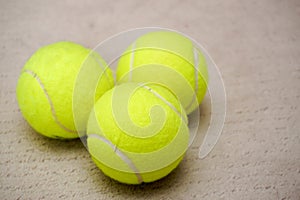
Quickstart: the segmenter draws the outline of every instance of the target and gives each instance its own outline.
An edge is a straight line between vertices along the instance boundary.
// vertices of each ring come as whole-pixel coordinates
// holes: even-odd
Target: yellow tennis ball
[[[75,102],[76,110],[82,115],[80,124],[86,124],[90,111],[94,105],[93,102],[99,98],[103,93],[113,87],[113,80],[112,73],[108,68],[104,60],[96,53],[77,44],[70,42],[59,42],[48,45],[41,48],[36,51],[27,62],[21,72],[16,89],[18,103],[21,111],[25,119],[36,131],[45,136],[53,138],[69,139],[78,137],[74,120],[74,111],[73,107]],[[74,90],[76,85],[81,89],[74,97]],[[81,83],[76,80],[80,71]]]
[[[173,91],[178,97],[188,114],[195,110],[204,98],[207,88],[208,74],[204,55],[194,46],[191,40],[180,34],[169,31],[158,31],[145,34],[140,37],[130,45],[120,58],[117,69],[117,82],[122,83],[130,81],[135,82],[156,82],[164,85]]]
[[[155,84],[125,83],[115,87],[104,94],[97,102],[91,112],[88,123],[87,134],[87,145],[92,158],[98,167],[108,176],[120,182],[130,184],[139,184],[143,182],[151,182],[159,179],[169,174],[181,161],[188,147],[189,133],[186,114],[180,103],[172,92],[168,89],[162,86]]]

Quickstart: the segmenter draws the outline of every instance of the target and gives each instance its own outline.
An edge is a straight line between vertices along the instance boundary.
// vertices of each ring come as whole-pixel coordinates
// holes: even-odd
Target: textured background
[[[12,1],[0,0],[0,7],[0,121],[1,128],[0,153],[0,199],[180,199],[291,199],[296,200],[300,198],[300,41],[300,0],[266,0],[244,1],[238,0],[188,1],[70,1],[40,1],[36,0]],[[144,26],[158,26],[170,28],[186,33],[204,45],[214,59],[221,71],[227,91],[228,105],[227,117],[222,135],[214,150],[203,160],[198,160],[198,148],[190,149],[181,165],[166,178],[155,183],[138,186],[128,186],[120,184],[107,178],[96,168],[82,144],[79,140],[66,142],[47,139],[35,133],[24,121],[16,103],[15,90],[18,75],[25,62],[38,47],[61,40],[68,40],[92,47],[112,35],[128,29]]]

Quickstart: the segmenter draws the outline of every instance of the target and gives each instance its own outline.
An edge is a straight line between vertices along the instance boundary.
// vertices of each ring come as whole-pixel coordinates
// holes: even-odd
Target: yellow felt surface
[[[92,52],[88,49],[80,45],[70,42],[63,41],[50,44],[40,48],[29,58],[21,72],[16,91],[19,106],[24,117],[32,126],[36,130],[40,133],[49,137],[56,137],[69,139],[78,137],[75,121],[81,124],[86,124],[80,128],[80,130],[85,130],[89,111],[92,107],[94,103],[104,92],[113,87],[112,74],[107,70],[106,64],[98,54]]]
[[[152,84],[148,84],[143,87],[135,83],[125,83],[114,88],[106,93],[97,101],[90,116],[87,129],[88,139],[87,143],[89,151],[93,157],[97,161],[99,167],[110,176],[122,182],[134,184],[138,183],[136,178],[131,178],[135,170],[141,174],[149,174],[144,182],[150,182],[166,176],[173,169],[178,165],[177,160],[183,156],[188,147],[189,133],[185,119],[185,112],[173,94],[166,88]],[[159,113],[151,116],[150,113],[156,107],[160,107]],[[167,103],[174,103],[174,110]],[[121,154],[115,153],[116,147]],[[124,114],[121,110],[122,108],[128,115]],[[154,93],[159,94],[160,98],[154,95]],[[158,116],[164,115],[163,119]],[[146,87],[151,88],[150,92]],[[115,110],[120,104],[121,107]],[[125,172],[120,174],[118,171]],[[154,174],[152,178],[150,174]],[[163,122],[162,124],[157,122]]]
[[[161,31],[156,31],[158,32],[149,33],[142,36],[129,46],[120,59],[117,70],[117,80],[122,83],[127,81],[144,82],[151,81],[166,85],[169,88],[176,94],[182,103],[188,114],[194,110],[203,99],[206,91],[206,82],[208,81],[208,77],[205,59],[201,52],[196,50],[191,41],[182,35],[173,32]],[[195,60],[195,54],[197,55],[199,61]],[[157,65],[160,67],[154,69],[152,68]],[[181,77],[184,81],[178,81]],[[194,94],[198,98],[194,100]],[[195,74],[197,74],[197,81]],[[194,54],[195,50],[197,53]]]
[[[0,199],[201,199],[207,200],[222,199],[245,200],[258,199],[299,199],[300,161],[299,114],[300,88],[300,50],[299,1],[256,0],[250,1],[230,0],[168,1],[48,1],[30,0],[18,1],[13,0],[0,2],[0,59],[0,136]],[[227,95],[227,116],[223,132],[218,143],[206,159],[198,160],[198,142],[190,149],[177,169],[165,178],[157,182],[136,187],[120,184],[108,178],[100,172],[79,140],[67,142],[47,139],[34,132],[24,120],[17,105],[15,91],[18,77],[22,67],[36,49],[47,44],[63,40],[70,40],[91,48],[112,35],[130,28],[145,26],[164,26],[184,32],[203,44],[217,63],[225,83]],[[209,109],[204,102],[202,109],[202,121],[209,115]]]

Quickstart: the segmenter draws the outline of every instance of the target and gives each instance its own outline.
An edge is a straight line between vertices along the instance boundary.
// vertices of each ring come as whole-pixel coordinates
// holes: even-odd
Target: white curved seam
[[[193,53],[194,57],[193,55],[194,61],[194,79],[195,77],[194,92],[193,97],[186,110],[189,110],[190,108],[193,104],[196,99],[196,97],[198,90],[199,85],[198,84],[199,79],[198,75],[199,65],[199,60],[198,53],[196,48],[193,48]]]
[[[118,149],[116,145],[115,145],[110,141],[104,137],[97,134],[89,134],[88,136],[89,138],[93,138],[98,139],[107,144],[113,149],[114,153],[122,159],[131,169],[135,174],[138,180],[138,183],[142,183],[143,181],[143,179],[141,175],[138,170],[134,164],[122,151]]]
[[[136,44],[135,41],[132,45],[131,53],[130,62],[129,77],[128,78],[130,82],[132,79],[132,72],[134,65],[133,67],[134,61],[134,53]]]
[[[199,85],[198,84],[199,79],[198,75],[199,69],[199,57],[198,52],[196,48],[193,48],[194,58],[194,64],[195,72],[194,70],[195,74],[195,92],[197,93]]]
[[[59,121],[56,115],[56,113],[52,102],[46,89],[45,88],[45,87],[38,76],[37,75],[37,74],[30,70],[26,69],[23,73],[26,73],[30,75],[38,82],[44,93],[45,94],[50,106],[52,115],[56,123],[63,129],[68,132],[74,133],[78,133],[77,132],[66,127]]]
[[[183,116],[173,105],[173,104],[168,101],[158,93],[151,88],[147,86],[144,85],[143,87],[148,90],[157,97],[169,106],[185,123],[187,123],[186,119]]]

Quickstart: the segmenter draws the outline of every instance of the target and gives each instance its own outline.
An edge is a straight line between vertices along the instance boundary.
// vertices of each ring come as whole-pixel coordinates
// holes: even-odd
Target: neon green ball
[[[80,74],[89,78],[82,84],[81,98],[77,94],[76,99],[76,105],[79,109],[78,112],[82,113],[81,124],[86,124],[90,111],[93,106],[93,102],[99,98],[105,92],[113,87],[113,80],[112,73],[108,68],[104,60],[96,53],[77,44],[70,42],[60,42],[48,45],[41,48],[36,51],[27,62],[21,72],[16,89],[18,103],[21,111],[27,122],[39,133],[50,138],[71,139],[79,136],[76,130],[76,126],[74,120],[73,104],[74,100],[73,92],[76,84],[81,84],[76,82],[79,73],[83,64],[90,74]],[[92,90],[93,87],[97,89]]]
[[[143,182],[152,182],[168,175],[181,161],[188,147],[189,137],[189,133],[186,114],[180,103],[172,92],[165,87],[155,84],[125,83],[115,87],[104,94],[97,102],[91,112],[88,123],[87,136],[87,145],[92,158],[98,167],[108,176],[120,182],[128,184],[139,184]]]
[[[130,45],[120,58],[119,61],[116,74],[118,83],[131,82],[154,82],[162,84],[172,90],[179,99],[186,110],[187,114],[189,114],[197,108],[203,99],[207,90],[208,76],[206,63],[204,55],[194,46],[191,40],[180,34],[169,31],[158,31],[148,33],[140,37]]]

